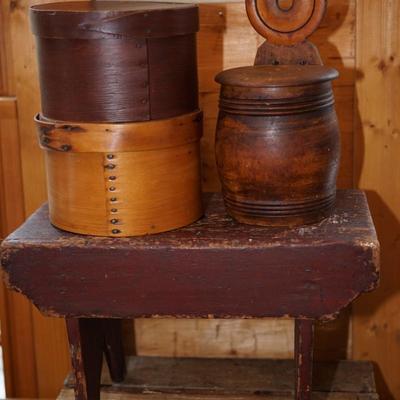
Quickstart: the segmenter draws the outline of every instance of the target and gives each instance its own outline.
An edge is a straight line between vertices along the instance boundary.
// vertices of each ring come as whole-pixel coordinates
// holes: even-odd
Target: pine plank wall
[[[383,249],[381,287],[374,293],[363,297],[337,321],[317,328],[317,357],[322,359],[343,358],[370,359],[376,362],[380,394],[383,399],[400,399],[400,275],[398,271],[400,256],[400,108],[400,0],[329,0],[328,13],[320,28],[311,39],[320,49],[325,63],[338,69],[341,77],[334,85],[342,136],[342,158],[338,186],[366,188]],[[0,0],[0,234],[2,238],[35,210],[46,198],[45,172],[41,153],[37,145],[32,116],[40,109],[34,43],[30,30],[28,16],[29,5],[39,1],[19,0]],[[135,325],[137,346],[140,354],[177,356],[292,357],[293,325],[289,320],[235,321],[205,320],[157,320],[136,320]],[[64,321],[44,318],[21,296],[2,289],[0,293],[0,306],[8,395],[14,397],[55,398],[69,367]],[[213,79],[216,73],[227,68],[252,64],[257,48],[263,41],[251,28],[246,17],[243,2],[200,4],[201,30],[198,36],[198,52],[201,106],[205,113],[205,128],[202,146],[204,191],[218,191],[219,184],[215,166],[213,143],[217,111],[218,87]],[[133,324],[126,323],[127,346],[131,345]]]

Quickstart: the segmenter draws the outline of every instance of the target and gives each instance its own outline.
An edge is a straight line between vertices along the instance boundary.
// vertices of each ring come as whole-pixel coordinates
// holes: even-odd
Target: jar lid
[[[265,88],[270,87],[288,87],[299,86],[318,83],[335,79],[339,76],[338,72],[334,69],[329,67],[317,65],[265,65],[261,66],[252,66],[235,68],[221,72],[214,79],[222,85],[236,86],[241,87]]]
[[[196,32],[199,28],[198,7],[192,4],[128,1],[68,1],[70,2],[50,3],[31,6],[30,11],[32,30],[36,36],[50,38],[85,39],[127,38],[131,37],[140,38],[163,37],[182,35]]]

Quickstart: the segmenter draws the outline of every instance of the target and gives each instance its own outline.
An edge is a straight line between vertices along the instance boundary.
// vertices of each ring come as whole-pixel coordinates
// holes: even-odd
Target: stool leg
[[[310,400],[312,391],[312,378],[313,356],[314,320],[305,320],[295,319],[295,360],[296,376],[295,395],[296,400]]]
[[[133,352],[132,354],[136,356],[137,354],[137,350],[136,333],[136,322],[137,321],[133,320],[133,341],[134,345]]]
[[[100,384],[103,354],[104,344],[103,323],[101,319],[69,318],[66,320],[72,363],[76,381],[75,386],[75,400],[100,400]]]
[[[123,348],[122,331],[122,320],[114,319],[104,319],[103,322],[103,326],[105,345],[104,350],[107,363],[110,371],[110,375],[113,382],[123,382],[126,371],[125,360]]]

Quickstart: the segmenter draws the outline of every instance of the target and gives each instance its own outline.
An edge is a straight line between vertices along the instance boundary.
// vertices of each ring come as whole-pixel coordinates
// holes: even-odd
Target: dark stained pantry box
[[[94,2],[84,1],[36,5],[31,8],[31,19],[32,29],[37,41],[42,107],[43,116],[56,120],[91,122],[111,122],[140,121],[167,118],[191,112],[198,108],[196,52],[196,33],[199,28],[198,7],[194,5],[149,2],[107,1]]]

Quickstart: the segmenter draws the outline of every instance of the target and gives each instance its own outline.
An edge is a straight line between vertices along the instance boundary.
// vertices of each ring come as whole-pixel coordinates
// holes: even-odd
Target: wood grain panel
[[[1,1],[0,4],[0,96],[11,96],[14,92],[14,77],[12,61],[12,48],[10,24],[11,1]]]
[[[355,177],[359,186],[367,191],[369,200],[382,248],[382,280],[380,288],[375,292],[360,299],[354,307],[354,331],[353,335],[354,357],[358,359],[370,359],[376,362],[378,374],[378,386],[383,399],[400,398],[400,342],[399,338],[400,326],[399,308],[400,300],[400,201],[400,165],[399,161],[400,149],[400,76],[399,72],[400,64],[400,0],[357,0],[357,58],[356,63],[358,80],[356,84],[357,94],[355,152]]]
[[[20,132],[20,149],[22,164],[23,187],[26,216],[30,215],[46,198],[45,172],[42,152],[38,146],[33,117],[40,109],[38,80],[34,38],[30,31],[28,11],[30,5],[38,1],[19,0],[13,3],[10,15],[10,20],[15,82],[15,93],[18,100],[18,120]],[[55,319],[46,318],[40,315],[36,310],[32,309],[33,339],[35,355],[34,360],[35,364],[32,370],[36,372],[37,392],[36,397],[54,398],[57,394],[69,367],[64,321]],[[19,381],[17,385],[23,385]]]
[[[50,399],[55,397],[59,391],[62,385],[66,375],[70,369],[70,363],[65,324],[64,320],[56,318],[48,318],[41,315],[33,306],[34,338],[36,362],[38,394],[38,398]]]
[[[1,284],[0,289],[0,304],[1,330],[6,388],[8,396],[23,397],[37,397],[35,357],[32,326],[32,306],[22,295],[8,290]],[[19,135],[17,117],[17,108],[16,99],[12,97],[0,97],[0,240],[10,233],[24,221],[24,205],[22,193],[22,185],[19,146]]]
[[[21,152],[25,209],[27,216],[31,214],[46,198],[45,172],[42,152],[38,146],[33,118],[40,108],[39,93],[39,87],[34,38],[30,31],[28,11],[29,7],[33,2],[26,0],[22,0],[17,2],[12,10],[10,18],[13,50],[14,70],[16,82],[15,93],[18,100],[18,117],[19,127],[21,134]]]
[[[168,320],[156,319],[152,320],[138,319],[136,323],[136,337],[139,355],[155,355],[181,357],[245,357],[256,358],[271,357],[280,359],[293,357],[293,346],[294,338],[291,320],[265,320],[261,321],[243,320],[226,321],[222,320]]]
[[[3,187],[1,195],[2,199],[0,212],[2,224],[2,231],[4,235],[7,230],[15,229],[23,220],[24,216],[24,203],[21,197],[22,190],[21,179],[21,162],[19,152],[19,136],[17,116],[17,106],[15,97],[0,97],[0,147],[1,167]]]

